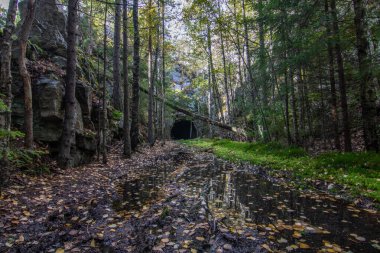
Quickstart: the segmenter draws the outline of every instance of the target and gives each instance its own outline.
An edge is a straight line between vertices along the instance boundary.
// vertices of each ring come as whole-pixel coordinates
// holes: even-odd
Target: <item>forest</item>
[[[380,252],[380,2],[374,0],[0,0],[0,252],[238,252]]]

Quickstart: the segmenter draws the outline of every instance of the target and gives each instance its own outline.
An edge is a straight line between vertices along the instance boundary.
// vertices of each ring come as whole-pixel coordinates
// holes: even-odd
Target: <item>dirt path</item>
[[[143,148],[130,160],[123,159],[114,152],[107,167],[97,163],[79,168],[67,170],[50,176],[35,178],[19,175],[19,184],[8,188],[0,202],[0,252],[265,252],[269,251],[280,252],[379,252],[380,216],[375,211],[359,209],[350,204],[331,196],[308,191],[298,192],[279,179],[268,177],[264,170],[251,166],[238,166],[215,159],[212,153],[196,151],[170,142],[166,146],[156,145],[153,149]]]

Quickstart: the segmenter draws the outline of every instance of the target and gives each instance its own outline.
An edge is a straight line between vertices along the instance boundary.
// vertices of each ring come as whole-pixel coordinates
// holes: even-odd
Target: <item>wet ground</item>
[[[292,188],[286,180],[269,176],[266,170],[248,165],[236,165],[216,159],[213,154],[190,149],[174,143],[169,143],[163,147],[158,145],[152,150],[144,149],[131,160],[125,161],[115,156],[109,167],[102,167],[96,164],[76,172],[75,177],[50,178],[39,186],[33,185],[15,188],[21,193],[16,194],[13,188],[9,189],[5,199],[1,201],[0,211],[6,211],[0,221],[0,252],[186,252],[380,252],[380,216],[375,210],[361,209],[342,199],[320,192],[308,190],[300,191]],[[28,194],[32,194],[34,202],[27,204]],[[41,189],[49,194],[40,195]],[[19,210],[16,215],[12,215],[12,211]],[[61,183],[50,183],[52,179]]]
[[[261,247],[274,251],[317,252],[378,252],[380,236],[380,217],[375,211],[359,209],[344,200],[321,193],[309,191],[301,192],[291,188],[285,183],[267,176],[262,169],[247,165],[239,166],[215,159],[212,155],[201,154],[199,157],[189,154],[184,163],[182,174],[174,178],[170,176],[170,167],[163,168],[157,167],[151,169],[151,174],[138,181],[127,181],[124,186],[125,192],[124,197],[128,202],[125,208],[130,209],[135,208],[137,203],[142,206],[156,197],[165,182],[175,180],[182,194],[190,198],[203,196],[206,204],[208,223],[214,223],[222,231],[243,236],[247,233],[252,234],[248,237],[253,241],[261,241]],[[252,244],[253,248],[241,250],[248,252],[254,251],[257,245]]]

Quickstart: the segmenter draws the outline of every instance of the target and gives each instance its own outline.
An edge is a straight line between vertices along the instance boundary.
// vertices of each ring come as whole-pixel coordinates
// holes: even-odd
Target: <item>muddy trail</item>
[[[188,148],[175,143],[168,143],[164,146],[157,145],[152,149],[144,148],[130,160],[125,160],[114,154],[108,167],[97,164],[43,178],[21,178],[29,182],[10,187],[1,201],[0,238],[0,252],[7,252],[380,252],[380,216],[375,210],[361,209],[346,201],[324,193],[308,190],[301,191],[291,188],[286,180],[269,176],[264,169],[249,165],[237,165],[217,159],[212,153]]]

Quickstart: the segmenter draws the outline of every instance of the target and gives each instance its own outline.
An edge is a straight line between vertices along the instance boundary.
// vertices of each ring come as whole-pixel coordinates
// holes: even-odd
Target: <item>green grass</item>
[[[368,152],[352,153],[341,153],[333,152],[324,154],[317,156],[310,156],[303,149],[296,147],[286,147],[276,143],[254,143],[238,142],[227,140],[199,139],[182,141],[185,144],[203,148],[211,148],[218,157],[235,162],[240,161],[246,161],[256,165],[260,165],[275,170],[286,170],[291,171],[293,175],[307,181],[311,179],[320,179],[347,186],[353,195],[364,195],[372,198],[377,201],[380,201],[380,154]]]

